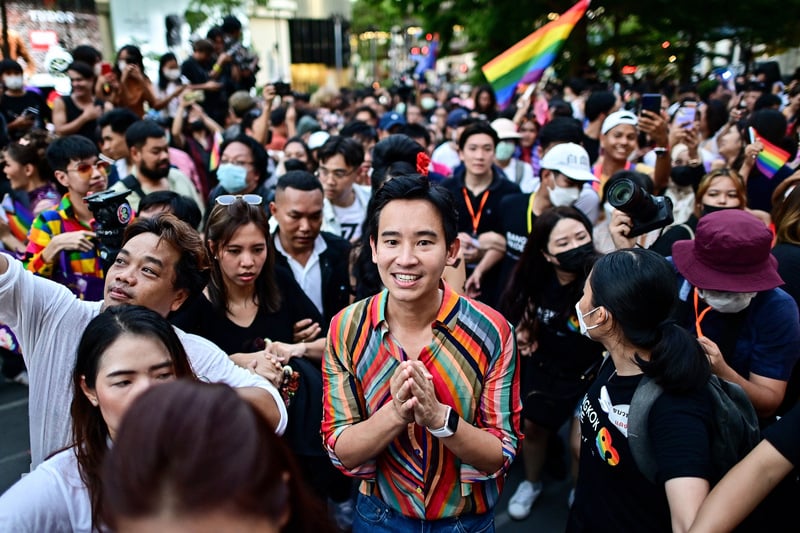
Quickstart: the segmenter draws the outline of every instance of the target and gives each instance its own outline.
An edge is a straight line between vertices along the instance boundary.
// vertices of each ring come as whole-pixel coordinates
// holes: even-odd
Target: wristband
[[[212,71],[216,73],[217,73],[221,72],[222,68],[219,64],[214,64],[212,68]]]

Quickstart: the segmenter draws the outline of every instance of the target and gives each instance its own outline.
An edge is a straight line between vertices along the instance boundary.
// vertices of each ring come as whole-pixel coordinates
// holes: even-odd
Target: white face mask
[[[568,206],[573,204],[578,198],[580,194],[580,189],[573,187],[564,187],[556,186],[553,188],[548,188],[549,195],[552,205],[557,207],[562,206]]]
[[[128,64],[126,61],[120,60],[119,62],[118,60],[117,66],[120,71],[121,72],[125,70]]]
[[[706,290],[698,289],[698,295],[705,300],[706,303],[715,310],[721,313],[737,313],[748,307],[757,293],[753,292],[743,293],[722,291]]]
[[[23,80],[23,76],[19,75],[12,75],[10,76],[4,76],[3,81],[6,88],[12,90],[19,90],[23,88],[24,81]]]
[[[426,111],[430,110],[434,108],[436,104],[436,100],[434,98],[430,97],[423,97],[420,102],[421,107]]]
[[[165,69],[163,72],[166,79],[167,79],[171,81],[175,81],[179,79],[181,73],[180,69]]]
[[[591,326],[587,326],[583,318],[597,311],[600,307],[596,307],[586,313],[582,313],[580,307],[580,301],[575,306],[576,313],[577,317],[579,323],[580,333],[588,338],[592,338],[591,337],[588,332],[600,326],[600,324],[596,324]]]

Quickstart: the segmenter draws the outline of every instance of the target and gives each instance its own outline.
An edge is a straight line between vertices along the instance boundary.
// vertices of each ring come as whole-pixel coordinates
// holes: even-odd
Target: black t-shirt
[[[588,154],[590,159],[590,165],[594,165],[597,160],[599,156],[600,150],[600,143],[599,138],[592,138],[588,136],[584,133],[582,143]]]
[[[658,485],[651,483],[641,474],[632,456],[627,439],[627,415],[631,400],[642,375],[620,376],[615,373],[612,361],[607,361],[596,380],[589,389],[580,405],[581,444],[578,483],[566,530],[570,532],[586,531],[603,532],[672,532],[670,513],[663,483],[670,479],[681,477],[695,477],[711,479],[710,453],[711,421],[710,397],[705,389],[685,395],[662,393],[654,403],[648,421],[648,431],[658,467]]]
[[[785,283],[781,288],[787,292],[797,303],[800,308],[800,245],[785,243],[780,243],[773,248],[772,253],[776,258],[778,262],[778,272]]]
[[[243,352],[247,353],[259,350],[259,339],[267,338],[273,341],[293,343],[293,325],[298,321],[308,317],[319,323],[325,334],[327,327],[321,319],[320,313],[295,281],[290,270],[276,264],[275,269],[277,284],[281,292],[281,306],[276,312],[270,313],[259,311],[252,323],[245,327],[237,325],[226,316],[219,316],[205,296],[201,294],[194,301],[186,302],[179,311],[170,316],[170,321],[178,327],[190,333],[196,334],[213,342],[228,354]]]
[[[581,334],[574,306],[580,297],[580,290],[576,297],[570,290],[576,282],[583,286],[583,281],[578,281],[568,285],[561,285],[553,273],[551,283],[546,286],[542,296],[542,304],[537,308],[538,328],[536,337],[538,344],[535,356],[546,357],[559,372],[564,375],[578,376],[600,358],[604,348],[601,344]],[[567,308],[567,312],[562,311]]]
[[[223,86],[219,91],[204,90],[204,100],[200,104],[204,111],[212,118],[220,124],[224,126],[224,119],[228,112],[228,108],[226,100],[227,97]],[[211,61],[207,67],[193,57],[188,57],[181,65],[181,74],[187,78],[193,84],[202,84],[210,81],[209,71],[212,65]],[[217,80],[224,84],[222,80]]]
[[[665,257],[672,256],[672,248],[675,242],[682,240],[692,240],[698,223],[698,219],[695,215],[691,215],[685,223],[677,225],[671,227],[658,237],[656,241],[648,248],[654,251]],[[691,230],[687,229],[687,225]]]
[[[508,195],[521,193],[519,187],[503,176],[493,166],[493,178],[488,188],[476,197],[464,186],[465,171],[463,169],[452,178],[444,181],[441,185],[451,192],[458,212],[458,231],[467,233],[476,237],[485,232],[496,232],[503,235],[502,215],[499,207],[502,199]],[[502,281],[500,277],[500,264],[486,272],[481,283],[481,296],[477,299],[494,307],[502,287]],[[467,264],[467,275],[471,274],[475,264]],[[473,220],[478,220],[477,231],[473,227]],[[471,206],[472,215],[465,199],[465,194]]]
[[[500,279],[508,281],[527,243],[529,230],[535,220],[536,216],[530,208],[534,193],[518,193],[506,195],[501,201],[499,208],[502,226],[502,233],[506,240],[506,253],[500,265]]]
[[[793,408],[788,411],[781,419],[764,430],[764,437],[769,442],[788,460],[796,467],[800,465],[800,404],[796,404]]]
[[[23,95],[19,96],[13,96],[5,93],[0,101],[0,111],[8,124],[17,118],[29,107],[37,110],[38,114],[35,117],[33,128],[44,128],[45,123],[51,121],[51,111],[44,98],[39,94],[33,91],[25,91]],[[19,130],[10,133],[14,140],[21,138],[27,131]]]

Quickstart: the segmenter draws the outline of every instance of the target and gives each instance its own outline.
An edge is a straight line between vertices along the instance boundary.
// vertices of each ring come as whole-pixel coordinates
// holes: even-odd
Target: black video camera
[[[632,219],[633,225],[627,237],[635,237],[653,230],[665,227],[673,222],[673,207],[672,202],[668,197],[652,195],[630,178],[621,178],[610,186],[607,192],[607,201],[614,207],[624,212]]]
[[[123,235],[125,229],[133,217],[133,211],[126,198],[130,194],[131,190],[121,191],[106,190],[87,196],[85,200],[94,216],[94,229],[98,242],[99,254],[105,273],[114,261],[122,245]]]

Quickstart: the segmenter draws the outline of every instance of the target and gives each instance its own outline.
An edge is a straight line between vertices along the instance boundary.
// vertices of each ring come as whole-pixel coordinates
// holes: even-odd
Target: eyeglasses
[[[342,169],[338,169],[332,170],[322,166],[321,165],[315,174],[318,177],[324,178],[332,174],[335,179],[343,179],[347,177],[353,173],[355,169],[350,170]]]
[[[110,163],[104,160],[99,160],[93,164],[85,162],[78,163],[74,168],[67,168],[66,171],[74,171],[78,173],[79,177],[85,180],[91,179],[95,169],[105,177],[109,173]]]
[[[244,167],[245,166],[251,165],[254,163],[251,161],[236,161],[222,160],[221,159],[220,164],[230,164],[236,166]]]
[[[215,203],[219,205],[229,206],[241,199],[243,201],[248,204],[257,206],[262,204],[263,200],[261,196],[253,194],[246,194],[242,195],[221,195],[216,198]]]

